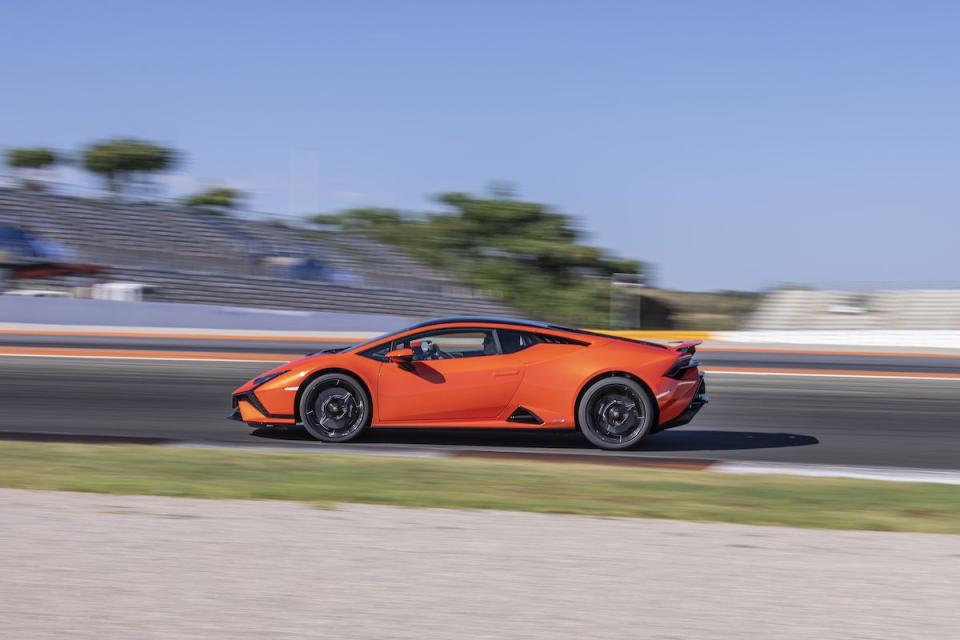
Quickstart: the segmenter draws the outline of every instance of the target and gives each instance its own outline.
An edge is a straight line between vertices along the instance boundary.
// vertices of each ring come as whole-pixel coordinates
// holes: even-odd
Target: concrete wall
[[[367,314],[274,310],[192,304],[145,302],[129,302],[81,299],[37,298],[0,295],[0,322],[66,325],[89,325],[123,327],[152,327],[271,331],[317,331],[380,332],[414,324],[414,318],[385,314]]]

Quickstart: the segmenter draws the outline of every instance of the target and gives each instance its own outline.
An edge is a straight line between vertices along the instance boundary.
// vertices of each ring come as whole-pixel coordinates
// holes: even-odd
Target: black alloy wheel
[[[320,376],[309,383],[301,395],[299,403],[300,416],[305,429],[316,439],[326,442],[345,442],[356,438],[370,422],[371,412],[370,400],[362,386],[353,378],[343,374],[335,373]]]
[[[620,450],[629,448],[637,444],[649,431],[656,421],[656,407],[649,393],[634,380],[623,377],[611,377],[599,380],[590,386],[584,393],[578,406],[577,415],[577,423],[584,436],[593,444],[603,449]]]

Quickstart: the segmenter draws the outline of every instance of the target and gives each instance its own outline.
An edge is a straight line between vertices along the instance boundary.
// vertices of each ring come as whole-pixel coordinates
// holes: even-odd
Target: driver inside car
[[[441,359],[439,348],[436,343],[430,340],[423,340],[418,342],[414,342],[412,345],[414,352],[414,361],[434,360]]]
[[[492,333],[485,333],[483,339],[483,355],[497,355],[497,348]]]

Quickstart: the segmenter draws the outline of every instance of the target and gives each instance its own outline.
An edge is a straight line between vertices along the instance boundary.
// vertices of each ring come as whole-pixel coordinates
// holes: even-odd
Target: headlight
[[[275,372],[258,377],[253,379],[253,385],[256,387],[260,386],[269,381],[283,374],[288,372],[288,369],[283,371]]]

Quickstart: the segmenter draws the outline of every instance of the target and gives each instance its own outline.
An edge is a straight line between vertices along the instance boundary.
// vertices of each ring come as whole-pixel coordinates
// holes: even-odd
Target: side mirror
[[[401,348],[388,352],[386,356],[389,361],[395,364],[401,365],[409,365],[413,358],[413,350],[410,348]]]

